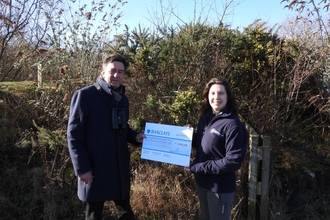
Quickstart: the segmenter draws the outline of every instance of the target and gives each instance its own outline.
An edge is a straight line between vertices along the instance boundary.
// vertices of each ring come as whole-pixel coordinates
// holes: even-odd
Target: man
[[[102,212],[105,201],[111,200],[115,203],[118,213],[118,219],[125,220],[133,220],[134,216],[130,204],[130,170],[129,163],[130,159],[127,141],[128,142],[137,146],[142,142],[145,135],[132,130],[128,125],[129,111],[129,103],[128,99],[125,95],[125,88],[122,84],[125,72],[128,66],[128,62],[120,55],[113,55],[106,58],[103,63],[102,71],[95,84],[78,90],[74,94],[71,101],[70,114],[67,131],[68,145],[70,154],[75,172],[78,177],[78,198],[86,203],[86,220],[95,220],[102,219]]]

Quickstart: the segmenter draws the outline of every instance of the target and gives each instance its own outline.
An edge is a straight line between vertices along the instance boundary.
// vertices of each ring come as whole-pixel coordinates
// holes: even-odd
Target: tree
[[[329,51],[328,47],[329,41],[329,26],[328,26],[330,2],[326,0],[322,1],[317,1],[313,0],[307,1],[300,1],[282,0],[281,3],[289,3],[284,7],[296,11],[299,13],[296,18],[296,19],[293,23],[299,26],[308,26],[312,33],[316,34],[318,38],[318,43],[319,49],[320,59],[325,60],[329,57]],[[323,76],[324,86],[328,88],[330,87],[330,65],[328,62],[323,63],[325,68],[323,71]]]
[[[31,1],[27,0],[20,1],[12,0],[3,0],[0,9],[0,39],[1,43],[0,50],[0,81],[19,79],[18,75],[21,71],[30,72],[30,66],[26,64],[28,60],[45,51],[43,48],[45,35],[50,25],[50,19],[60,1],[54,1],[50,2],[46,0],[35,0]]]

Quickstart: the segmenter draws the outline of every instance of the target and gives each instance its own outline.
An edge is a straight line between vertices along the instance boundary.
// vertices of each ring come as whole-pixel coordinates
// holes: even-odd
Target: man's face
[[[125,73],[124,64],[121,62],[115,61],[111,63],[110,63],[103,69],[102,73],[101,73],[104,79],[107,83],[111,84],[114,89],[116,89],[122,84],[124,77],[124,71]]]

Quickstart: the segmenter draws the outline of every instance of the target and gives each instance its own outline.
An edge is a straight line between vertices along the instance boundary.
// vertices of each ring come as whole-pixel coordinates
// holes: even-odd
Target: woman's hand
[[[188,124],[184,126],[188,128],[188,129],[192,128],[192,125],[191,124]]]
[[[192,172],[190,170],[190,167],[184,167],[184,171],[188,172]]]

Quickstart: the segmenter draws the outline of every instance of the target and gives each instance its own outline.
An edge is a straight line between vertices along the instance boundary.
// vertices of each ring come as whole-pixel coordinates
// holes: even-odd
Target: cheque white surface
[[[146,123],[145,132],[146,138],[143,140],[141,158],[144,159],[167,163],[184,166],[188,166],[190,162],[191,146],[193,131],[194,129],[181,126],[166,125],[151,123]]]

